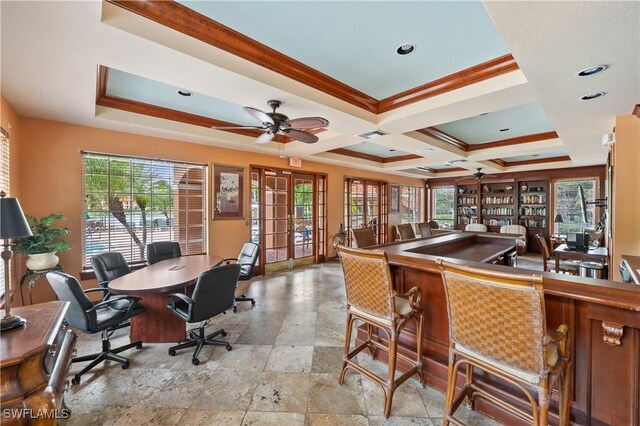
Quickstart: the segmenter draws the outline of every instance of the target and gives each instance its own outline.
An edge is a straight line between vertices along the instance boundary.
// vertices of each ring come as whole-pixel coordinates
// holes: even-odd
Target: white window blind
[[[10,162],[9,141],[7,132],[3,129],[0,128],[0,191],[4,191],[10,197]],[[0,269],[0,292],[4,294],[4,275],[5,273],[3,265]]]
[[[83,266],[90,269],[90,258],[96,254],[107,251],[119,251],[131,265],[146,262],[146,245],[157,241],[176,241],[180,244],[183,255],[206,253],[206,187],[207,165],[89,153],[83,153],[83,175],[85,208],[84,217]]]

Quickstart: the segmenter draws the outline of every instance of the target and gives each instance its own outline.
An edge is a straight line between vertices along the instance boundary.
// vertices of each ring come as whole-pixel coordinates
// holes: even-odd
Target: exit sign
[[[296,157],[293,157],[289,158],[289,166],[294,167],[302,167],[302,162],[300,158]]]

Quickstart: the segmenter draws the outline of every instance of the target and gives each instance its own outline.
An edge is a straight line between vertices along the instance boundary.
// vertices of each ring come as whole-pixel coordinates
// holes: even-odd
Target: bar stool
[[[391,411],[393,395],[397,387],[416,373],[422,384],[422,341],[424,318],[420,304],[421,292],[419,288],[413,287],[405,294],[397,297],[394,287],[386,253],[382,252],[358,249],[351,249],[341,246],[337,247],[344,274],[347,299],[347,324],[344,353],[339,379],[339,383],[343,385],[347,369],[351,368],[379,385],[385,394],[384,409],[384,416],[388,417]],[[374,356],[377,349],[388,351],[388,378],[382,378],[355,362],[353,358],[365,348],[369,349]],[[396,351],[399,335],[404,326],[413,318],[417,323],[417,338],[415,360]],[[365,342],[350,351],[351,333],[355,320],[360,320],[367,324],[368,336]],[[386,332],[387,346],[375,340],[373,334],[374,326]],[[409,370],[395,378],[396,364],[398,357],[409,365]]]
[[[558,383],[559,425],[568,425],[571,388],[571,367],[568,344],[568,326],[562,323],[554,333],[547,334],[542,276],[537,274],[512,274],[453,264],[437,258],[436,262],[441,271],[446,293],[450,340],[448,378],[443,425],[463,423],[453,415],[465,397],[473,409],[474,398],[484,398],[522,419],[536,425],[547,425],[549,406],[552,396],[554,384]],[[474,367],[499,377],[522,391],[531,404],[531,412],[525,411],[490,393],[489,389],[477,386],[473,378]],[[466,365],[466,381],[459,395],[455,395],[458,369]]]

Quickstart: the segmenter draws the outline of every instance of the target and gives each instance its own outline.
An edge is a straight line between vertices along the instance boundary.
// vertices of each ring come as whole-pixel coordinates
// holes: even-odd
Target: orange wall
[[[0,126],[9,133],[10,167],[10,195],[17,198],[22,202],[20,195],[19,163],[20,153],[19,149],[20,131],[20,119],[13,109],[4,97],[0,96]],[[12,289],[16,289],[15,283],[19,282],[19,278],[23,272],[23,262],[16,258],[12,258],[12,283],[14,283]],[[14,296],[14,304],[21,298]],[[6,190],[4,187],[0,189]],[[5,283],[0,283],[1,286]]]
[[[21,202],[25,212],[39,217],[59,210],[67,217],[64,225],[70,228],[71,251],[60,257],[60,262],[68,273],[78,276],[81,269],[81,227],[83,211],[82,188],[82,160],[81,151],[88,151],[157,158],[200,163],[218,163],[248,167],[254,165],[288,168],[288,161],[272,156],[145,136],[30,118],[21,118],[20,165]],[[388,180],[393,183],[423,186],[423,180],[382,174],[323,164],[304,161],[302,171],[328,173],[328,220],[329,242],[343,220],[343,178],[346,175]],[[235,257],[244,243],[250,239],[248,222],[241,220],[209,221],[209,252],[226,257]],[[53,296],[45,282],[39,282],[33,301],[43,301]],[[400,219],[398,214],[389,217],[391,225]],[[94,282],[82,284],[92,286]]]
[[[615,128],[616,140],[613,149],[613,171],[614,183],[612,213],[613,236],[612,241],[612,262],[613,278],[617,281],[621,280],[618,264],[621,262],[621,254],[640,256],[640,223],[638,216],[640,209],[640,118],[634,115],[616,116],[616,124]]]

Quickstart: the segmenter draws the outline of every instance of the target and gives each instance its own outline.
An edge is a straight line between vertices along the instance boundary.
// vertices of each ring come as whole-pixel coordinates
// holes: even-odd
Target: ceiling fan
[[[474,173],[470,176],[474,179],[478,181],[481,181],[482,178],[486,176],[489,177],[497,177],[493,175],[488,175],[480,170],[482,170],[482,168],[477,168],[477,172]],[[468,179],[466,176],[465,178],[457,179],[458,181],[462,180],[466,180]]]
[[[276,112],[276,109],[280,107],[282,101],[276,100],[269,100],[267,105],[272,108],[272,112],[264,112],[255,108],[244,106],[243,110],[253,117],[261,122],[262,126],[217,126],[212,128],[218,130],[241,129],[255,129],[265,131],[262,135],[256,139],[256,144],[264,144],[269,142],[274,138],[276,134],[282,134],[305,143],[314,143],[318,141],[318,137],[311,133],[305,131],[302,129],[314,129],[327,127],[330,123],[327,119],[320,117],[304,117],[293,119],[289,119],[286,115]]]

